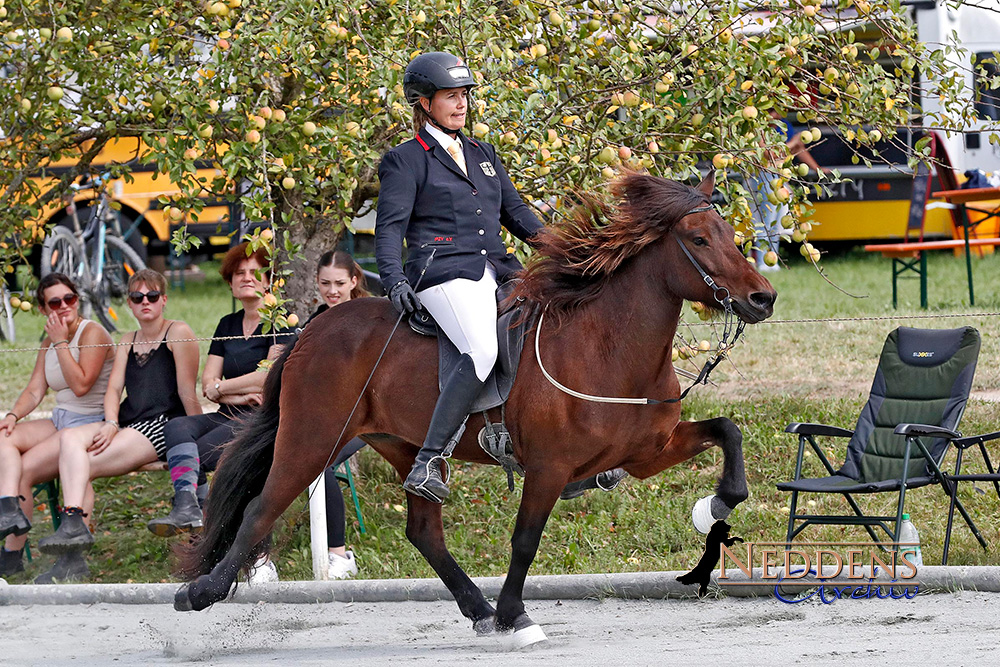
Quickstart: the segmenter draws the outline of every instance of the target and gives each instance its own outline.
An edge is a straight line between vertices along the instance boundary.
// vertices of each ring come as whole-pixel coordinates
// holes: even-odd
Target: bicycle
[[[4,279],[0,276],[0,341],[16,342],[15,326],[13,318],[15,310],[11,302],[11,294]]]
[[[111,333],[117,330],[118,315],[114,307],[125,302],[128,279],[138,271],[146,268],[144,262],[130,245],[122,238],[120,221],[111,206],[111,200],[105,189],[106,175],[101,175],[82,185],[71,184],[74,194],[91,189],[98,195],[90,203],[91,214],[85,225],[81,225],[74,197],[70,197],[65,211],[72,222],[72,229],[62,226],[54,227],[42,245],[41,277],[53,272],[63,272],[76,283],[81,292],[84,316],[89,318],[93,312]]]

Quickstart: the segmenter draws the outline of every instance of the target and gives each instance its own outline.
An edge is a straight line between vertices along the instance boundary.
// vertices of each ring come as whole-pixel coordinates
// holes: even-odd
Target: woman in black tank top
[[[85,495],[92,494],[91,479],[121,475],[155,462],[162,457],[164,446],[163,429],[168,419],[178,416],[202,414],[196,388],[199,348],[187,323],[165,319],[163,313],[166,302],[166,279],[156,271],[145,269],[133,275],[129,282],[129,305],[140,326],[138,331],[126,334],[117,350],[105,402],[105,421],[64,430],[60,439],[60,469],[64,506],[59,531],[39,542],[40,551],[61,556],[51,571],[39,576],[40,583],[86,576],[88,569],[82,555],[94,541],[82,511]],[[119,405],[124,389],[127,398]]]

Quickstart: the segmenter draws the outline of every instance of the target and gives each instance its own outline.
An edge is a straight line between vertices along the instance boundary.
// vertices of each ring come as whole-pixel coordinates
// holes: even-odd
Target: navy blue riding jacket
[[[375,255],[381,279],[387,291],[404,278],[414,287],[421,290],[458,278],[478,280],[483,276],[487,260],[495,267],[498,282],[523,267],[514,255],[508,253],[501,237],[501,224],[519,239],[527,240],[543,226],[518,194],[503,167],[492,145],[460,135],[468,172],[467,177],[448,152],[423,128],[415,138],[392,149],[384,155],[379,168],[380,186],[375,231]],[[435,257],[417,288],[417,279],[434,247]],[[405,269],[402,262],[402,246],[405,237],[408,254]]]

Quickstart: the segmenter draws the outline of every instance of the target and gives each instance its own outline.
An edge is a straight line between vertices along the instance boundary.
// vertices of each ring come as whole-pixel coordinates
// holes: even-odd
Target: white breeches
[[[477,377],[484,382],[495,365],[498,353],[497,331],[496,273],[491,264],[487,263],[483,277],[477,281],[462,278],[454,279],[418,292],[419,300],[451,341],[461,353],[469,355],[473,359]]]

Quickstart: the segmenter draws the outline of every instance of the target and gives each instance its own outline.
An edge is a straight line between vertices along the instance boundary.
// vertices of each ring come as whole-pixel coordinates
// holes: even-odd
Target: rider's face
[[[426,111],[436,123],[445,128],[455,131],[460,130],[465,124],[468,101],[468,88],[461,88],[442,89],[436,92],[432,100],[421,98],[421,103]]]

